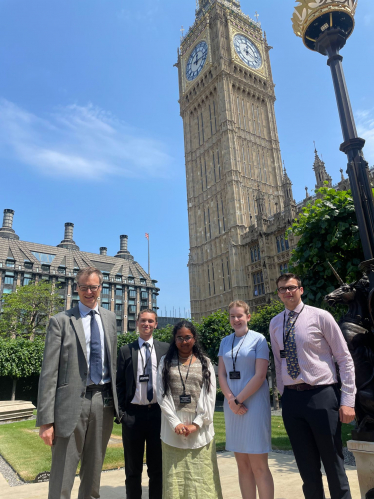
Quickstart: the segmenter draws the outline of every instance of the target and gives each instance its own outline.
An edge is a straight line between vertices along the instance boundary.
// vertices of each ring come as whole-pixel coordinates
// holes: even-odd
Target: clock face
[[[258,49],[248,38],[240,34],[234,35],[234,45],[236,52],[242,61],[252,69],[259,69],[262,64],[262,59]]]
[[[206,61],[207,56],[208,52],[208,46],[205,41],[201,41],[192,51],[189,58],[187,62],[186,71],[186,76],[187,80],[192,81],[198,76],[202,69]]]

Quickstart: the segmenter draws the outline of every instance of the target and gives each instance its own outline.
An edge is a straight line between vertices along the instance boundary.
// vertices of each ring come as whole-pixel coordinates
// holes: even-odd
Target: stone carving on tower
[[[233,299],[249,299],[251,289],[245,269],[245,249],[242,245],[243,236],[256,221],[258,214],[256,199],[258,185],[266,216],[270,217],[285,207],[285,198],[282,186],[283,178],[281,157],[274,108],[275,96],[269,54],[270,48],[259,23],[243,13],[238,0],[198,0],[195,22],[182,39],[178,54],[180,110],[183,121],[186,169],[190,248],[189,267],[192,316],[197,319],[227,305]]]
[[[283,174],[283,178],[282,187],[284,198],[284,208],[286,215],[287,219],[291,221],[295,218],[296,214],[296,204],[293,198],[292,187],[292,183],[288,175],[285,167],[284,166]],[[306,195],[308,198],[308,194],[306,190]]]

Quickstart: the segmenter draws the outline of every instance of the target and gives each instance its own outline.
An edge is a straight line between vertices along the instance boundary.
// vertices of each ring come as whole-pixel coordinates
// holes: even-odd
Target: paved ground
[[[299,499],[303,496],[301,490],[301,482],[293,455],[272,452],[268,456],[275,483],[275,499]],[[218,453],[218,460],[224,499],[240,499],[240,496],[235,459],[231,452]],[[48,483],[30,484],[14,487],[10,487],[0,473],[0,495],[2,499],[47,499]],[[103,473],[101,483],[101,499],[124,499],[125,495],[124,484],[125,475],[122,469]],[[347,472],[351,488],[353,499],[360,499],[356,468],[347,465]],[[143,499],[148,499],[147,478],[146,472],[143,472]],[[79,477],[75,482],[72,499],[76,499],[79,482]],[[326,499],[330,498],[325,477],[324,478],[326,494]]]

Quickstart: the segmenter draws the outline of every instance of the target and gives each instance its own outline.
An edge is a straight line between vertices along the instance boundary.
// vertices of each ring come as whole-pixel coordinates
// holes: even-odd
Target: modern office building
[[[102,271],[104,279],[100,301],[101,306],[114,312],[117,317],[117,332],[134,331],[136,327],[135,323],[138,312],[143,309],[149,308],[157,310],[157,297],[160,289],[156,287],[157,281],[151,278],[128,251],[128,235],[120,235],[120,249],[115,256],[107,256],[107,248],[101,246],[99,255],[82,251],[73,239],[74,223],[66,223],[64,238],[56,247],[37,243],[22,241],[13,229],[14,210],[4,209],[3,225],[0,229],[0,301],[3,294],[15,291],[16,287],[28,284],[30,281],[47,280],[58,285],[66,310],[71,308],[78,303],[78,295],[75,288],[75,276],[80,269],[90,266],[96,267]]]

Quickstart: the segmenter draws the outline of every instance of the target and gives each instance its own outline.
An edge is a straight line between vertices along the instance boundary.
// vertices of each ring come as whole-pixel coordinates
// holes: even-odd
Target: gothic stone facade
[[[58,286],[60,295],[64,300],[64,309],[70,309],[78,303],[78,295],[75,288],[75,276],[80,269],[90,266],[94,266],[102,271],[104,279],[100,301],[101,306],[114,312],[117,317],[117,333],[132,331],[136,329],[135,319],[139,311],[148,308],[157,310],[157,297],[160,289],[156,287],[157,281],[152,279],[136,261],[127,249],[128,239],[127,235],[120,236],[120,249],[115,256],[109,256],[105,247],[100,247],[100,255],[81,251],[73,240],[73,230],[74,224],[66,222],[64,239],[56,246],[52,246],[36,243],[21,241],[12,227],[14,211],[7,208],[4,212],[3,225],[0,229],[0,301],[3,294],[15,291],[17,286],[25,285],[32,281],[43,279],[50,281]]]
[[[287,270],[291,250],[297,243],[297,239],[291,236],[286,241],[285,232],[299,211],[311,198],[306,192],[306,199],[297,205],[293,199],[291,182],[282,164],[274,109],[275,95],[269,55],[270,47],[259,23],[242,13],[238,0],[199,0],[194,24],[182,38],[177,63],[179,77],[180,111],[183,120],[190,244],[189,267],[191,310],[192,317],[198,320],[216,310],[226,307],[232,299],[244,299],[253,309],[270,301],[274,297],[276,277]],[[331,179],[316,151],[314,166],[318,188],[325,180],[331,185]]]

